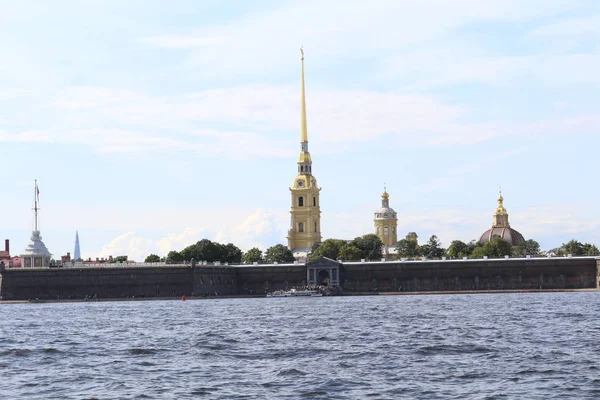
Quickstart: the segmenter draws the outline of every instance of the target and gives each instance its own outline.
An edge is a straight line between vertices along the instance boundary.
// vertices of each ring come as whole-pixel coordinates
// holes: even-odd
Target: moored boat
[[[312,288],[305,288],[299,289],[293,288],[289,290],[284,290],[271,292],[266,295],[267,298],[276,297],[322,297],[323,293],[320,290]]]

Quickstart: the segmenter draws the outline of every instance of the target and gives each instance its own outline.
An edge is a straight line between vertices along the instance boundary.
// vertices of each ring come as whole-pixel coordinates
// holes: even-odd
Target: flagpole
[[[39,191],[37,185],[37,178],[35,181],[35,182],[34,202],[35,202],[34,210],[35,214],[35,231],[39,230],[38,229],[38,201]]]

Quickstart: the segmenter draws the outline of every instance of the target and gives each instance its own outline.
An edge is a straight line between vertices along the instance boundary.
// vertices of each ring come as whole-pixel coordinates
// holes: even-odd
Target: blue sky
[[[73,250],[75,231],[79,230],[83,257],[127,254],[138,261],[150,253],[166,254],[203,238],[235,243],[244,250],[284,243],[289,220],[289,188],[295,175],[299,144],[300,44],[306,53],[308,131],[314,171],[321,187],[323,237],[350,238],[373,231],[373,213],[379,206],[383,183],[387,184],[391,205],[399,214],[399,233],[416,231],[423,240],[436,233],[446,246],[452,239],[473,240],[490,226],[500,184],[513,227],[548,250],[572,238],[600,244],[596,153],[600,144],[600,4],[596,1],[559,0],[527,1],[487,0],[423,1],[264,1],[246,2],[194,1],[23,1],[0,3],[0,235],[11,239],[13,255],[23,250],[30,238],[33,179],[39,180],[42,206],[40,224],[44,241],[56,257]]]

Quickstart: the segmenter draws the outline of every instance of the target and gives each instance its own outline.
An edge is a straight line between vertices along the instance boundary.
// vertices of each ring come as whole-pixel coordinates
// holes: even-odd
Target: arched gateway
[[[340,286],[341,281],[340,276],[340,271],[342,264],[334,260],[323,257],[315,261],[310,262],[306,264],[307,272],[307,282],[309,286],[321,285],[333,288]]]

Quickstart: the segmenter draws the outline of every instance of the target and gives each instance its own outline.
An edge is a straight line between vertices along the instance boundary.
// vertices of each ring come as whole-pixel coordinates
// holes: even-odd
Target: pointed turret
[[[80,246],[78,234],[78,231],[76,231],[75,245],[74,252],[74,260],[80,260],[81,258],[80,250]]]

